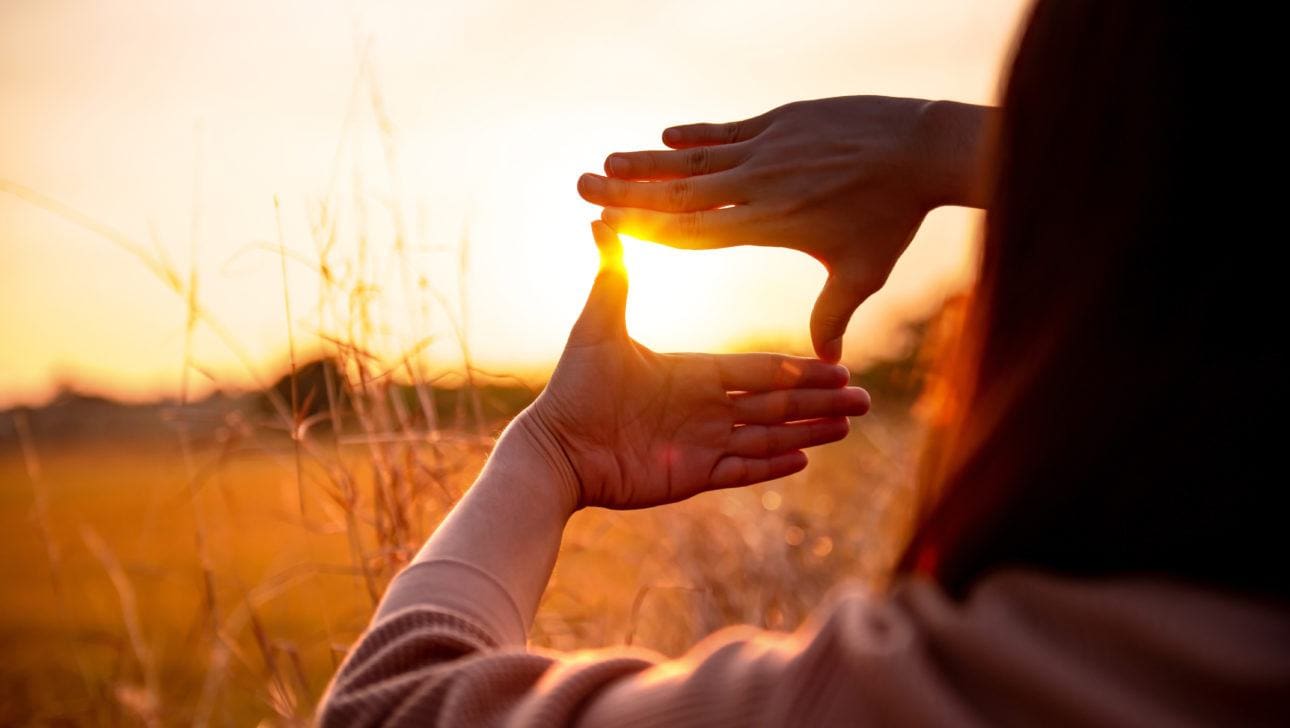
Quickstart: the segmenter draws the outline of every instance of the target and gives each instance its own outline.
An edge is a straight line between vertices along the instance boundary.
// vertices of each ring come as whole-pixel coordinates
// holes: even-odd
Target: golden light
[[[623,234],[625,263],[631,277],[627,322],[629,331],[637,340],[660,350],[677,350],[700,349],[705,343],[710,347],[726,343],[719,330],[706,334],[694,324],[699,320],[714,318],[714,309],[725,309],[719,302],[727,297],[723,278],[713,278],[705,266],[696,266],[693,254],[668,248]],[[727,311],[726,319],[732,318]]]
[[[277,239],[276,196],[289,249],[310,256],[320,201],[345,201],[340,232],[352,242],[365,219],[370,244],[391,246],[381,226],[408,232],[415,281],[425,277],[448,306],[429,312],[430,328],[394,320],[393,349],[432,337],[425,356],[440,368],[459,365],[458,326],[481,368],[539,375],[551,365],[595,275],[595,255],[586,224],[600,212],[576,197],[577,176],[598,169],[608,152],[659,147],[659,131],[672,123],[744,119],[791,99],[871,92],[989,102],[1021,2],[942,3],[934,10],[879,3],[825,3],[800,7],[732,1],[706,5],[679,28],[668,13],[642,12],[629,24],[612,2],[557,16],[524,4],[496,3],[461,13],[445,5],[396,2],[367,6],[359,13],[331,12],[303,2],[249,29],[243,19],[261,8],[236,0],[197,15],[172,4],[97,4],[69,24],[56,4],[15,5],[0,25],[0,84],[15,111],[0,142],[0,178],[30,187],[130,236],[200,278],[203,303],[237,337],[246,357],[267,376],[284,362],[286,330],[278,258],[244,251]],[[150,397],[175,390],[186,347],[184,303],[105,241],[8,195],[0,195],[0,239],[6,247],[0,303],[10,314],[0,322],[0,404],[42,401],[62,378],[113,396]],[[661,350],[710,350],[804,340],[809,313],[824,272],[806,257],[783,250],[676,251],[629,239],[625,255],[633,283],[627,323],[638,340]],[[938,291],[964,281],[965,217],[933,217],[888,286],[853,322],[858,353],[880,349],[884,327],[928,311]],[[198,329],[191,354],[206,373],[199,387],[250,386],[243,363],[206,328]],[[295,268],[290,277],[293,311],[312,311],[318,280]],[[680,36],[662,51],[658,41],[706,24],[741,27],[694,44]],[[371,274],[382,291],[400,291],[401,274],[388,256]],[[745,71],[718,84],[695,69],[731,67],[733,58]],[[780,37],[773,54],[740,38]],[[469,256],[454,249],[465,227],[469,233]],[[470,259],[465,280],[455,280],[458,257]],[[401,220],[382,219],[401,206]]]

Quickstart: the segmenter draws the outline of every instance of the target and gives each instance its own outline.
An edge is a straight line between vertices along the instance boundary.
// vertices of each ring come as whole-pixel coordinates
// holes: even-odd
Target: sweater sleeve
[[[476,616],[427,602],[404,605],[379,617],[334,678],[321,714],[322,725],[546,726],[577,725],[586,728],[632,728],[636,726],[997,725],[1118,725],[1279,724],[1290,707],[1290,627],[1285,612],[1169,584],[1133,581],[1098,584],[1020,573],[990,577],[963,603],[949,600],[931,583],[909,580],[885,598],[873,598],[856,588],[839,589],[814,619],[793,635],[735,627],[714,634],[677,660],[622,649],[575,653],[548,653],[506,643]]]
[[[585,698],[618,679],[655,664],[657,657],[646,652],[612,651],[590,657],[524,649],[526,624],[514,600],[495,578],[472,565],[453,560],[437,559],[411,565],[393,580],[368,629],[334,676],[320,707],[318,722],[323,727],[400,726],[432,726],[568,725]]]

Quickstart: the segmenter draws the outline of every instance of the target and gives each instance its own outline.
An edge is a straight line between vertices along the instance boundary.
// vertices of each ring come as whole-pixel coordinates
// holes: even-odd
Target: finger
[[[817,388],[822,389],[842,387],[848,383],[851,375],[845,367],[810,358],[773,354],[739,354],[713,355],[722,384],[729,391],[764,391],[795,388]]]
[[[736,428],[732,433],[727,452],[733,455],[755,458],[765,458],[789,451],[800,450],[844,439],[849,432],[849,421],[844,416],[777,425],[744,425]]]
[[[763,115],[741,121],[725,123],[701,123],[676,126],[665,129],[662,135],[662,142],[673,149],[681,149],[699,146],[732,144],[754,138],[771,125],[768,113]]]
[[[604,168],[607,175],[616,178],[642,180],[657,180],[706,175],[734,168],[747,159],[748,150],[745,144],[734,144],[718,146],[702,146],[683,150],[645,151],[611,154],[605,161]]]
[[[734,405],[734,421],[739,424],[773,424],[817,418],[864,415],[870,407],[870,394],[857,386],[834,389],[791,389],[753,393],[737,393],[730,395]]]
[[[571,334],[570,341],[577,340],[582,343],[592,343],[626,331],[625,316],[628,286],[626,270],[622,260],[622,246],[617,234],[602,221],[593,221],[591,225],[593,236],[600,252],[600,267],[585,306]]]
[[[814,348],[821,359],[830,362],[838,362],[842,354],[842,339],[855,309],[879,287],[838,274],[830,274],[817,300],[812,313],[810,327]]]
[[[680,179],[669,181],[638,182],[607,178],[592,174],[585,174],[579,179],[578,188],[580,195],[589,202],[598,205],[672,212],[707,210],[743,201],[737,197],[738,181],[728,172],[694,179]]]
[[[672,213],[624,207],[605,207],[600,218],[618,232],[678,248],[693,249],[709,249],[741,244],[749,240],[755,217],[749,206],[743,205],[714,210],[700,210],[678,213]]]
[[[766,458],[750,458],[732,455],[721,458],[714,467],[709,479],[710,485],[714,488],[726,488],[743,486],[787,476],[802,470],[807,466],[807,456],[802,451],[793,451]]]

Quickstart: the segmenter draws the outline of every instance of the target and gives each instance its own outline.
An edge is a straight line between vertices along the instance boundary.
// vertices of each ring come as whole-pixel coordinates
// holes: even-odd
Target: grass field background
[[[383,587],[470,483],[504,418],[494,418],[481,436],[466,428],[443,428],[428,438],[337,437],[319,433],[297,463],[296,443],[255,423],[256,409],[243,401],[196,426],[185,426],[183,409],[157,407],[155,427],[109,426],[57,437],[41,431],[40,412],[7,412],[13,424],[0,440],[0,565],[4,593],[0,605],[0,724],[151,725],[292,724],[306,722],[334,667],[363,628]],[[895,556],[920,429],[905,387],[891,387],[894,369],[879,369],[859,379],[875,390],[875,412],[857,422],[848,440],[813,451],[807,472],[752,488],[706,494],[681,504],[640,512],[585,511],[574,517],[531,635],[534,644],[566,649],[633,643],[675,656],[720,626],[742,623],[784,630],[795,628],[833,585],[850,578],[873,581]],[[339,494],[336,483],[348,480],[349,495]]]

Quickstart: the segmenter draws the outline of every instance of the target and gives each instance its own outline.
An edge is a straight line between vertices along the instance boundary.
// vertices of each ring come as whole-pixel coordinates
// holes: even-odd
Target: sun
[[[741,326],[736,311],[724,304],[730,300],[729,280],[719,272],[720,260],[717,255],[675,249],[623,235],[624,259],[630,282],[627,323],[629,333],[641,343],[661,351],[713,350],[726,347],[730,342],[732,332]]]

